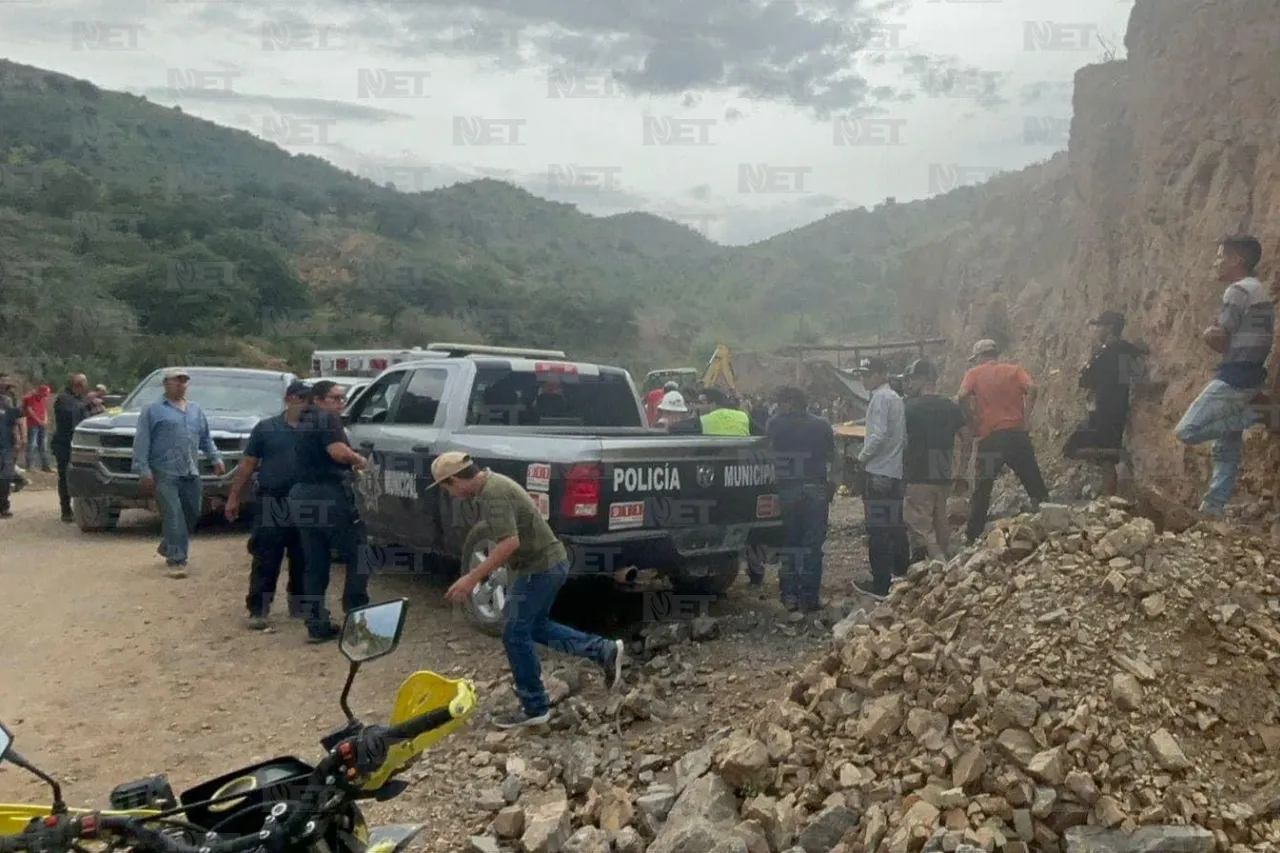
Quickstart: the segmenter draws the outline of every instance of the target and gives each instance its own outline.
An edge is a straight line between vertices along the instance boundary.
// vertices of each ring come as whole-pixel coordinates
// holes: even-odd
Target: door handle
[[[364,441],[359,444],[362,449],[371,450],[375,447],[374,442],[370,441]]]
[[[432,451],[431,445],[415,445],[411,447],[412,452],[417,453],[428,453]]]

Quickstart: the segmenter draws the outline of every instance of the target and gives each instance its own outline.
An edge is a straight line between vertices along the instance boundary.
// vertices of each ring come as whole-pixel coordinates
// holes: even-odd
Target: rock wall
[[[1137,404],[1132,428],[1138,475],[1190,501],[1202,488],[1208,465],[1205,452],[1186,459],[1171,430],[1212,371],[1215,357],[1200,341],[1200,332],[1215,319],[1222,290],[1211,270],[1217,242],[1225,234],[1250,231],[1264,243],[1263,281],[1280,291],[1280,53],[1280,3],[1275,0],[1137,0],[1126,36],[1128,59],[1085,68],[1077,72],[1069,150],[1048,162],[988,183],[980,215],[970,225],[904,256],[900,271],[908,331],[948,337],[945,384],[957,387],[972,341],[989,336],[1008,341],[1010,355],[1032,371],[1044,395],[1034,423],[1042,464],[1051,467],[1068,432],[1084,414],[1075,376],[1089,355],[1092,330],[1086,322],[1105,308],[1123,311],[1130,321],[1125,337],[1150,345],[1153,377],[1168,382],[1162,396]],[[1267,438],[1251,438],[1245,486],[1256,491],[1270,482],[1275,452]]]

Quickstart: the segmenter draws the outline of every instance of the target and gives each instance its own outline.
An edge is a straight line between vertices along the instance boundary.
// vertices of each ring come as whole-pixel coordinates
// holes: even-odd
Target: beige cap
[[[190,379],[190,374],[183,368],[173,367],[165,369],[163,375],[163,379],[167,380],[172,379],[183,378]]]
[[[472,457],[464,452],[450,451],[442,454],[433,461],[431,468],[433,480],[432,486],[437,485],[444,480],[456,475],[474,464]]]
[[[974,361],[984,355],[999,352],[999,347],[997,342],[991,339],[983,339],[974,343],[969,361]]]

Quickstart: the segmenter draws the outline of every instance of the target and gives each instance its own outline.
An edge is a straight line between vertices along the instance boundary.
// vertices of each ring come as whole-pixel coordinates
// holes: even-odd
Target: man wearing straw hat
[[[538,643],[559,652],[592,660],[602,668],[606,685],[611,690],[620,686],[625,650],[623,642],[585,633],[550,620],[550,611],[569,574],[568,553],[525,490],[513,480],[501,474],[479,468],[468,454],[454,451],[441,454],[432,463],[433,486],[440,485],[455,499],[468,501],[497,543],[483,562],[460,577],[446,592],[446,599],[455,605],[464,601],[499,567],[506,565],[511,577],[503,639],[521,709],[494,717],[496,727],[507,729],[545,724],[550,718],[549,700],[542,682],[540,664],[534,644]]]

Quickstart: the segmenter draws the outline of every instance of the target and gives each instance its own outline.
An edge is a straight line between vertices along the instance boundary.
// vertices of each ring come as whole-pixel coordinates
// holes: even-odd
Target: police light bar
[[[564,351],[555,350],[530,349],[455,343],[432,343],[427,346],[428,351],[441,352],[446,352],[451,356],[478,355],[491,355],[533,359],[563,359],[568,357]]]

